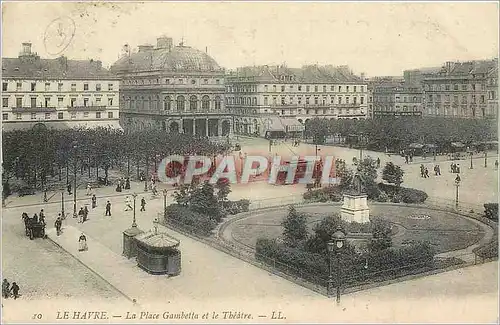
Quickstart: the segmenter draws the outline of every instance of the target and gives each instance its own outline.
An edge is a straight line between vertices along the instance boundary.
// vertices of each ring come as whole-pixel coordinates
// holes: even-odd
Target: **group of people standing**
[[[130,180],[128,177],[124,179],[123,177],[118,180],[118,181],[116,189],[116,192],[122,192],[123,189],[128,190],[131,188],[130,184]]]
[[[20,289],[16,282],[13,282],[11,286],[7,279],[4,279],[2,283],[2,295],[4,299],[6,299],[10,297],[12,297],[16,300],[19,296],[19,291]]]

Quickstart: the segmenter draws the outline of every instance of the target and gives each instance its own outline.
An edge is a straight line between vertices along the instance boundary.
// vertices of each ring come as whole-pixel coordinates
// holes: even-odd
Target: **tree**
[[[387,183],[397,185],[395,186],[400,187],[401,183],[403,183],[403,179],[404,171],[402,170],[400,166],[395,165],[391,162],[388,162],[384,168],[383,171],[382,179],[387,182]]]
[[[380,192],[376,183],[377,175],[378,177],[376,166],[376,161],[370,157],[367,157],[358,163],[357,173],[360,175],[362,183],[366,191],[368,198],[372,199],[378,197],[379,193]]]
[[[282,224],[283,228],[283,238],[286,245],[293,247],[297,246],[300,243],[307,239],[308,235],[307,232],[306,217],[303,213],[299,213],[293,206],[290,206],[287,217],[283,220]]]

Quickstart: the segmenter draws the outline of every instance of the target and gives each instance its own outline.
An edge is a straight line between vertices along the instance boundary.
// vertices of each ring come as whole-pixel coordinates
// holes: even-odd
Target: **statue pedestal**
[[[367,203],[367,194],[344,194],[343,203],[341,210],[341,219],[350,222],[366,223],[369,222],[369,211]]]

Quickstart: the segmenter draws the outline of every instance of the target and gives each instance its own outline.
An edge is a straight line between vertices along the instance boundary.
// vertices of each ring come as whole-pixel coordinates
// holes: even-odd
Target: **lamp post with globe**
[[[337,258],[337,268],[336,273],[337,277],[336,290],[336,300],[338,305],[340,303],[341,287],[342,283],[341,282],[341,264],[340,262],[341,252],[344,247],[345,241],[347,236],[339,225],[336,232],[332,236],[332,240],[327,244],[329,259],[329,270],[328,291],[330,294],[333,281],[333,277],[332,273],[333,269],[331,265],[332,256],[335,251]]]

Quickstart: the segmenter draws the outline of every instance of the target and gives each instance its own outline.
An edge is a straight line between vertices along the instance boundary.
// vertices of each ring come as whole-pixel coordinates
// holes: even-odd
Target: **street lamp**
[[[456,191],[455,204],[456,209],[458,210],[459,200],[459,188],[461,180],[459,175],[458,174],[455,180]]]
[[[473,153],[471,150],[470,155],[470,169],[473,169]]]
[[[485,154],[484,161],[484,167],[487,168],[487,152],[485,149],[484,156]]]
[[[153,221],[154,229],[154,233],[157,234],[158,234],[158,228],[159,222],[158,218],[155,218]]]
[[[339,225],[336,232],[332,236],[332,241],[328,243],[327,248],[328,246],[329,256],[335,251],[337,256],[337,282],[336,299],[338,305],[340,303],[341,285],[342,285],[341,280],[341,273],[340,254],[343,247],[346,239],[346,235],[343,231]],[[332,268],[330,267],[329,285],[333,281],[332,276]],[[331,256],[330,259],[331,261]]]
[[[65,189],[62,189],[61,194],[62,201],[61,206],[61,215],[63,219],[65,218],[65,214],[64,199],[64,195]]]
[[[163,190],[164,202],[164,219],[166,218],[167,210],[166,212],[167,204],[167,196],[168,190],[166,189]]]
[[[136,220],[136,200],[137,194],[135,193],[132,194],[133,198],[133,220],[132,227],[135,228],[137,227]]]

